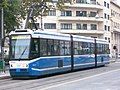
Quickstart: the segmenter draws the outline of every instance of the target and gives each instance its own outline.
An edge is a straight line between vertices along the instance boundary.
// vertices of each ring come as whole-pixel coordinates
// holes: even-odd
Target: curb
[[[0,80],[5,79],[9,79],[11,77],[9,76],[2,76],[1,78],[0,76]]]
[[[6,79],[10,78],[10,73],[7,71],[1,71],[0,74],[0,81],[2,79]]]
[[[114,60],[112,61],[109,62],[111,63],[115,63],[117,61]]]

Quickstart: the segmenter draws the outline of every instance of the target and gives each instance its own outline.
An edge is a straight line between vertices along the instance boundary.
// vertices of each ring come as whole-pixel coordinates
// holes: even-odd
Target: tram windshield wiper
[[[27,49],[27,45],[21,54],[19,58],[19,62],[21,58],[24,54]]]

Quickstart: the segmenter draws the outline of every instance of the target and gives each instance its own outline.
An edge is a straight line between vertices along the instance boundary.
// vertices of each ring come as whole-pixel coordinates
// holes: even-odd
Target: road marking
[[[101,76],[107,74],[115,72],[120,71],[120,69],[116,69],[118,70],[114,70],[106,72],[99,74],[98,74],[91,76],[80,79],[74,80],[72,81],[59,84],[50,86],[45,88],[39,89],[41,90],[45,90],[57,87],[68,84],[73,83],[80,81],[89,79],[95,77]]]

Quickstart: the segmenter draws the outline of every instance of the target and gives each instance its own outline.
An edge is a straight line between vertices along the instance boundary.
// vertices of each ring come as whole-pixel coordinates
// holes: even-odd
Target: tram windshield
[[[15,36],[11,36],[11,59],[18,59],[19,60],[24,59],[28,59],[29,57],[30,43],[30,35],[13,35]]]

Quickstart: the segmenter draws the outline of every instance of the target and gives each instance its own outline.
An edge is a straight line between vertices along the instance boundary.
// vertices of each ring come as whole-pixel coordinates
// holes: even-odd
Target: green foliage
[[[24,12],[25,11],[20,9],[20,5],[19,4],[21,3],[20,0],[3,0],[0,5],[0,7],[4,9],[4,31],[5,29],[7,34],[8,33],[13,30],[14,30],[14,27],[18,27],[20,22],[20,19],[24,17],[25,17],[26,13]],[[1,13],[0,15],[1,17]]]

